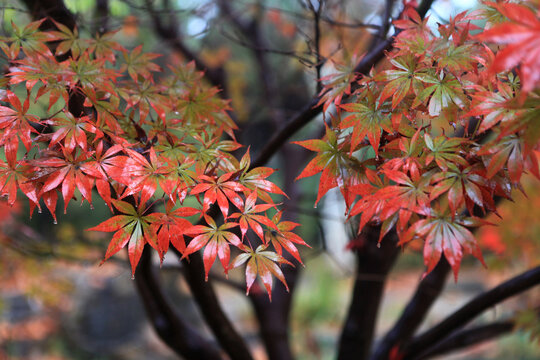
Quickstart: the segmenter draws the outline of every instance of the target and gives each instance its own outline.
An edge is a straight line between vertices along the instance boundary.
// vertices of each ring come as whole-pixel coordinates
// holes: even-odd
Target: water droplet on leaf
[[[381,246],[380,242],[377,243],[377,248],[380,248]]]

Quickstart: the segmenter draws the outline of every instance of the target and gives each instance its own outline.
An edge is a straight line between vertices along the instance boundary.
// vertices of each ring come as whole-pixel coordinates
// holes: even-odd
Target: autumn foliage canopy
[[[45,19],[20,27],[14,24],[11,37],[0,40],[0,49],[10,65],[0,83],[0,144],[4,150],[0,166],[0,193],[13,205],[20,191],[29,200],[31,212],[46,206],[55,220],[58,197],[62,198],[65,212],[71,199],[91,203],[97,192],[113,213],[109,219],[89,230],[113,232],[104,261],[127,246],[133,273],[147,243],[163,258],[170,248],[185,258],[201,249],[207,275],[217,257],[226,271],[245,264],[247,291],[259,275],[270,295],[274,276],[285,284],[281,264],[293,265],[284,257],[284,251],[301,263],[298,245],[308,245],[292,231],[298,224],[282,220],[278,205],[270,194],[286,195],[268,178],[274,170],[264,167],[251,167],[250,149],[242,149],[239,161],[232,153],[242,147],[235,139],[235,125],[230,116],[228,102],[220,97],[219,90],[206,85],[193,63],[172,65],[164,70],[154,62],[158,55],[144,52],[141,46],[128,50],[113,40],[114,32],[87,39],[58,22],[53,30],[39,30]],[[540,136],[540,15],[536,4],[487,3],[483,10],[454,17],[435,34],[411,7],[406,7],[395,26],[394,50],[387,54],[387,64],[362,77],[346,66],[340,66],[335,74],[322,78],[324,86],[319,99],[326,112],[325,137],[296,143],[316,153],[297,179],[321,173],[317,202],[332,188],[339,188],[345,201],[349,218],[359,217],[358,231],[368,224],[381,224],[380,242],[390,230],[396,228],[402,247],[412,241],[423,241],[424,262],[429,273],[444,254],[457,276],[462,257],[468,252],[482,261],[482,253],[470,229],[487,224],[482,215],[496,210],[497,198],[510,198],[525,171],[539,176],[535,152]],[[479,20],[487,21],[485,32],[474,24]],[[237,255],[231,260],[231,247]]]

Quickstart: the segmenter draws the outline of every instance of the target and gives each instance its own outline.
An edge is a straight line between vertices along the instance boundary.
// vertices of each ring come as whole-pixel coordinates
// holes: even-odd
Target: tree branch
[[[451,268],[446,259],[442,257],[435,269],[424,278],[419,284],[413,296],[402,313],[399,319],[391,330],[386,334],[377,347],[370,360],[381,360],[388,359],[390,351],[397,345],[405,343],[410,339],[421,324],[434,303],[442,291]]]
[[[95,14],[94,19],[95,21],[93,29],[93,33],[103,34],[107,32],[109,27],[109,0],[97,0],[96,3]]]
[[[380,226],[374,227],[365,228],[355,241],[356,245],[357,267],[352,299],[339,342],[338,355],[338,360],[355,359],[362,360],[368,357],[373,339],[376,320],[387,276],[399,253],[400,249],[396,246],[398,241],[397,234],[394,230],[387,235],[384,241],[378,244],[378,238],[380,231]]]
[[[199,57],[184,44],[181,39],[176,21],[171,21],[171,24],[165,25],[163,21],[163,14],[158,13],[155,9],[151,0],[146,0],[146,5],[151,18],[153,22],[155,31],[160,37],[166,41],[176,50],[185,56],[189,61],[193,61],[197,70],[204,71],[205,76],[213,86],[220,87],[223,91],[223,96],[226,97],[227,92],[225,76],[225,73],[222,67],[215,68],[211,68]],[[175,20],[176,18],[174,12],[169,12],[170,17]]]
[[[218,349],[211,343],[205,339],[197,332],[185,322],[173,308],[163,292],[162,287],[152,267],[152,261],[150,249],[147,246],[144,250],[139,263],[137,267],[135,280],[139,295],[144,305],[148,317],[157,333],[164,342],[174,351],[179,355],[187,359],[199,360],[219,360],[223,359]]]
[[[513,321],[507,320],[509,321],[500,321],[463,330],[455,333],[450,336],[421,354],[417,359],[426,359],[445,354],[490,340],[512,331],[515,325]]]
[[[313,44],[314,42],[315,51],[314,49],[316,59],[315,63],[316,75],[316,93],[318,94],[322,91],[321,75],[321,71],[323,63],[320,51],[321,33],[321,19],[322,9],[324,5],[324,0],[318,0],[318,6],[316,9],[311,1],[307,2],[309,8],[313,15],[314,37]]]
[[[283,269],[290,292],[287,292],[284,286],[280,283],[275,282],[275,286],[272,292],[272,302],[270,302],[267,295],[263,290],[257,291],[252,290],[249,297],[252,303],[260,329],[261,337],[265,346],[267,354],[269,360],[290,360],[294,359],[289,341],[289,323],[290,311],[292,303],[292,295],[294,291],[298,276],[299,268],[288,267]]]
[[[430,346],[439,342],[449,336],[452,332],[468,323],[475,317],[487,309],[504,300],[525,291],[534,286],[540,284],[540,266],[536,267],[506,281],[494,288],[477,296],[433,328],[418,336],[411,341],[403,350],[404,360],[415,359],[420,355],[423,350]]]
[[[233,326],[223,310],[215,293],[210,281],[205,281],[205,272],[202,258],[200,253],[195,253],[182,260],[182,264],[184,268],[184,275],[194,299],[200,310],[207,324],[222,347],[227,353],[231,360],[253,360],[249,350],[245,342]],[[173,248],[178,257],[182,259],[182,254],[179,253],[177,249]]]
[[[65,6],[63,0],[23,0],[23,2],[30,12],[33,19],[38,20],[44,18],[50,18],[60,23],[65,25],[71,29],[75,28],[76,22],[76,18]],[[54,23],[47,21],[41,26],[49,28],[55,28]]]
[[[221,13],[228,19],[247,40],[248,42],[245,46],[251,50],[255,59],[258,75],[263,92],[263,103],[266,103],[268,113],[272,122],[276,127],[283,122],[283,116],[280,110],[281,106],[279,86],[276,81],[276,77],[271,68],[268,56],[267,46],[265,38],[261,32],[260,25],[263,18],[263,8],[259,3],[252,19],[248,22],[244,21],[236,15],[231,7],[230,0],[219,0],[218,2]]]

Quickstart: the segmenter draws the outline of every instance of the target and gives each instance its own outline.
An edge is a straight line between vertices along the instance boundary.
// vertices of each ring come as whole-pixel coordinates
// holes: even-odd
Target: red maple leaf
[[[499,24],[484,32],[476,36],[477,40],[488,41],[507,45],[504,49],[498,52],[489,71],[494,74],[505,70],[509,70],[521,64],[520,69],[520,75],[523,85],[522,90],[525,94],[531,91],[536,87],[540,86],[540,9],[536,14],[528,7],[522,4],[506,3],[494,4],[490,4],[498,10],[511,21]]]

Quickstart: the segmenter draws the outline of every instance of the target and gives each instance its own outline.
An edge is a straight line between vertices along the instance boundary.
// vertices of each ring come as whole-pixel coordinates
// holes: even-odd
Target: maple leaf
[[[483,146],[478,152],[479,155],[484,155],[487,169],[486,178],[491,178],[506,165],[510,178],[514,183],[518,183],[523,172],[524,161],[522,151],[524,147],[523,140],[515,135],[505,137],[498,141],[488,143]]]
[[[384,189],[388,184],[388,178],[379,176],[377,172],[368,168],[365,171],[365,178],[361,183],[350,186],[350,193],[361,196],[361,197],[349,211],[349,217],[361,214],[359,225],[359,231],[361,231],[367,223],[379,215],[382,210],[388,207],[389,200],[386,198],[382,198],[375,196],[378,191]],[[393,207],[394,212],[399,211],[399,205]],[[382,231],[380,239],[385,235]]]
[[[78,58],[81,53],[85,50],[87,46],[87,42],[84,40],[79,38],[78,28],[75,26],[73,30],[66,26],[52,19],[59,31],[51,31],[47,33],[51,35],[59,42],[55,49],[56,56],[62,55],[70,52],[73,58]]]
[[[401,30],[395,39],[394,46],[399,49],[403,49],[403,52],[411,52],[417,54],[425,54],[430,45],[433,37],[428,23],[429,15],[422,19],[414,8],[408,5],[402,13],[402,18],[393,21],[394,26]]]
[[[243,200],[238,193],[246,191],[245,187],[235,180],[231,180],[231,177],[236,173],[230,172],[222,175],[218,178],[212,177],[205,175],[200,175],[199,180],[205,181],[196,185],[190,192],[191,195],[196,195],[204,192],[203,205],[203,209],[205,212],[209,209],[210,205],[217,201],[219,207],[226,220],[229,209],[229,201],[234,204],[237,208],[242,209]]]
[[[315,206],[328,191],[343,182],[345,170],[357,161],[347,154],[347,148],[338,142],[338,137],[335,131],[326,125],[326,131],[325,140],[317,140],[319,139],[292,142],[313,151],[318,152],[315,158],[311,160],[301,173],[295,180],[297,180],[314,175],[320,172],[322,172],[319,182],[318,193]]]
[[[115,140],[117,139],[121,142],[122,137],[119,137],[125,133],[118,120],[122,117],[122,113],[119,109],[120,98],[108,92],[103,92],[101,91],[97,92],[92,89],[86,88],[85,93],[86,97],[84,105],[93,108],[97,116],[96,121],[96,126],[106,133]]]
[[[67,89],[72,85],[72,78],[73,74],[69,69],[68,62],[58,63],[53,56],[41,56],[38,62],[31,58],[27,58],[15,61],[16,66],[10,67],[9,80],[10,84],[18,84],[24,82],[28,93],[30,93],[36,84],[44,84],[39,89],[35,98],[36,101],[46,93],[50,93],[48,111],[61,97],[67,105],[68,101],[68,93]]]
[[[6,163],[0,160],[0,195],[9,197],[7,203],[11,206],[15,204],[18,189],[20,189],[34,204],[39,206],[39,200],[38,195],[39,191],[34,184],[29,181],[28,176],[36,171],[37,167],[31,166],[27,161],[17,161],[11,156]]]
[[[230,218],[234,219],[239,218],[238,222],[240,227],[243,239],[249,227],[258,235],[260,239],[264,241],[264,232],[261,224],[265,225],[278,231],[278,228],[274,222],[264,215],[257,215],[257,213],[264,212],[271,208],[276,207],[276,204],[256,204],[257,198],[257,192],[252,192],[246,199],[244,203],[243,209],[239,212],[231,214]]]
[[[151,232],[156,233],[157,235],[157,242],[158,252],[160,255],[161,262],[163,262],[163,257],[169,248],[169,244],[171,244],[182,254],[186,251],[186,245],[183,235],[185,231],[193,226],[191,222],[183,218],[195,215],[200,214],[200,210],[189,207],[181,207],[173,209],[174,204],[171,200],[166,203],[166,209],[165,213],[153,213],[149,215],[155,216],[155,220],[151,223]]]
[[[116,93],[116,91],[113,83],[120,74],[120,73],[113,69],[107,68],[104,65],[105,59],[91,59],[88,53],[84,52],[80,57],[69,62],[70,70],[73,74],[72,81],[87,93],[93,89],[98,88],[109,93]]]
[[[438,76],[427,74],[421,74],[417,75],[423,83],[431,84],[419,93],[412,106],[415,107],[429,98],[430,98],[428,107],[429,115],[434,116],[440,115],[443,110],[453,106],[460,108],[463,108],[468,101],[462,89],[462,84],[451,74],[440,71]]]
[[[467,115],[470,116],[476,116],[483,115],[482,120],[478,129],[478,133],[482,133],[492,128],[499,123],[505,124],[505,125],[517,118],[521,111],[513,106],[512,106],[515,101],[515,97],[514,93],[509,85],[501,81],[497,81],[497,92],[483,90],[471,95],[473,99],[470,110]]]
[[[230,256],[230,244],[240,248],[244,246],[238,236],[227,230],[232,228],[238,226],[238,223],[231,222],[227,222],[219,226],[209,217],[205,217],[208,226],[200,225],[196,225],[186,230],[184,234],[194,236],[190,241],[183,253],[182,259],[204,247],[203,258],[206,280],[208,280],[208,274],[216,258],[218,256],[226,273],[228,273]]]
[[[496,25],[480,34],[476,35],[477,40],[488,41],[507,45],[504,49],[498,52],[492,65],[489,70],[493,75],[504,70],[509,70],[521,64],[520,70],[521,78],[523,85],[522,90],[524,95],[540,85],[540,18],[526,5],[509,3],[497,4],[490,4],[511,21]]]
[[[379,145],[382,131],[393,132],[390,112],[382,107],[378,107],[375,101],[375,96],[369,89],[359,96],[361,100],[357,103],[342,104],[341,108],[351,113],[341,121],[339,125],[341,129],[352,127],[351,142],[350,149],[351,153],[356,150],[359,143],[367,136],[370,144],[375,152],[375,155],[378,156],[379,150]]]
[[[369,180],[368,183],[359,184],[351,187],[351,192],[361,196],[361,198],[350,210],[349,217],[361,214],[361,220],[359,224],[358,231],[360,232],[369,221],[375,219],[379,222],[383,222],[379,238],[379,243],[394,225],[398,224],[397,228],[398,232],[404,231],[413,213],[417,213],[429,206],[430,177],[427,173],[422,175],[413,173],[412,179],[402,172],[393,170],[386,170],[380,174],[386,176],[383,182],[378,174],[370,170],[366,170],[366,175]],[[388,180],[394,181],[397,185],[389,185]]]
[[[128,247],[128,254],[132,270],[132,275],[135,274],[136,267],[139,261],[146,243],[150,244],[153,248],[159,251],[156,235],[150,225],[156,219],[154,215],[143,215],[148,209],[142,206],[136,208],[128,202],[112,199],[112,203],[117,210],[124,215],[116,215],[94,227],[87,229],[87,231],[92,231],[115,232],[106,252],[105,256],[101,263],[102,264],[109,258],[115,254],[127,245]]]
[[[142,82],[138,82],[128,89],[119,89],[118,93],[127,101],[128,105],[127,110],[131,108],[138,108],[140,117],[140,121],[145,121],[152,107],[161,120],[165,122],[166,114],[165,99],[161,93],[162,91],[161,86],[157,86],[150,81],[146,79]]]
[[[108,174],[111,174],[116,177],[118,176],[117,171],[117,162],[115,158],[118,157],[118,153],[124,149],[119,145],[115,145],[109,148],[103,153],[104,147],[103,141],[100,141],[97,146],[92,159],[81,164],[80,167],[81,171],[94,177],[96,188],[101,197],[112,211],[112,206],[110,186],[108,179]]]
[[[248,149],[241,159],[238,168],[243,169],[243,170],[238,180],[238,182],[250,190],[255,190],[259,198],[268,203],[272,203],[272,199],[268,193],[278,194],[287,197],[287,196],[276,184],[266,179],[276,170],[266,167],[259,167],[250,169],[251,159]]]
[[[121,45],[116,42],[112,40],[117,31],[114,31],[101,34],[97,34],[95,38],[88,40],[88,52],[92,53],[93,52],[96,58],[103,58],[112,63],[113,65],[116,61],[116,56],[114,51],[126,51]]]
[[[91,154],[82,151],[79,155],[72,154],[64,150],[62,153],[52,152],[44,154],[45,156],[29,162],[40,169],[29,179],[32,181],[43,181],[43,186],[40,194],[47,193],[60,188],[64,202],[64,213],[66,213],[67,207],[69,202],[73,197],[76,188],[79,190],[83,198],[87,200],[91,205],[92,197],[93,178],[86,175],[79,166],[84,163]]]
[[[319,95],[319,100],[316,106],[323,104],[323,112],[326,112],[328,108],[331,104],[337,105],[341,104],[342,98],[345,96],[350,95],[351,91],[351,84],[357,76],[354,71],[354,68],[363,56],[359,57],[355,55],[351,59],[350,64],[346,65],[337,63],[335,65],[335,72],[318,80],[323,83],[323,87]]]
[[[196,161],[196,172],[203,173],[209,168],[216,167],[223,170],[234,168],[233,162],[237,160],[229,153],[241,147],[241,145],[234,141],[224,140],[220,140],[218,136],[209,135],[209,137],[206,132],[199,134],[193,135],[193,138],[199,142],[200,144],[187,144],[186,149]]]
[[[472,254],[477,258],[485,265],[481,252],[472,233],[467,228],[489,223],[478,218],[472,217],[463,217],[459,216],[453,217],[450,214],[438,212],[433,209],[429,209],[425,215],[430,216],[414,223],[401,238],[399,244],[403,245],[417,236],[424,239],[424,261],[427,268],[424,277],[433,270],[438,263],[443,253],[451,266],[453,270],[455,279],[457,281],[458,274],[463,252]]]
[[[279,255],[282,255],[282,248],[284,248],[297,260],[302,263],[298,250],[294,244],[305,245],[303,246],[311,247],[299,236],[291,231],[299,225],[299,224],[289,221],[281,221],[282,212],[280,211],[273,216],[272,221],[275,225],[275,226],[269,228],[265,231],[264,240],[266,244],[271,243]]]
[[[13,36],[7,40],[12,42],[8,47],[4,42],[0,42],[4,51],[10,59],[16,59],[18,56],[21,49],[28,56],[52,55],[45,42],[55,40],[54,36],[49,33],[39,31],[39,28],[45,19],[41,19],[30,23],[22,29],[17,26],[12,20],[11,23],[13,31]]]
[[[411,138],[405,137],[401,137],[387,144],[385,150],[389,151],[397,148],[402,152],[401,156],[397,156],[388,160],[387,162],[383,164],[383,170],[392,170],[397,171],[401,170],[408,173],[412,176],[416,176],[420,174],[420,170],[422,167],[419,155],[423,149],[424,143],[420,137],[420,131],[418,130]]]
[[[7,159],[13,163],[17,153],[20,138],[28,152],[33,146],[31,137],[31,133],[39,133],[32,125],[32,123],[40,123],[40,119],[36,116],[28,113],[29,107],[29,97],[26,98],[22,105],[17,96],[12,92],[8,90],[6,94],[9,103],[14,109],[4,106],[0,106],[0,129],[2,132],[0,136],[0,144],[4,145]]]
[[[89,116],[75,117],[68,111],[63,111],[62,114],[66,117],[56,117],[42,121],[45,124],[59,127],[47,138],[50,138],[49,145],[50,149],[62,141],[63,147],[67,152],[72,153],[78,145],[83,151],[87,151],[87,140],[90,133],[95,135],[94,141],[102,137],[103,133],[94,125]]]
[[[149,161],[143,156],[134,150],[126,149],[124,150],[130,157],[117,157],[112,160],[117,168],[108,173],[114,179],[126,185],[127,189],[122,195],[122,197],[140,193],[142,203],[146,203],[155,193],[159,184],[162,190],[172,199],[176,186],[176,182],[169,177],[173,170],[171,166],[166,166],[165,159],[163,159],[156,154],[154,148],[150,148],[149,153]]]
[[[293,265],[280,255],[271,251],[266,251],[267,247],[266,245],[259,245],[255,251],[249,248],[248,248],[246,253],[238,255],[232,263],[230,268],[235,268],[240,266],[247,262],[246,269],[246,295],[248,295],[251,288],[258,274],[259,275],[271,301],[272,282],[272,275],[282,282],[288,292],[289,289],[282,271],[277,264],[285,263],[292,266]]]
[[[382,199],[390,200],[387,204],[387,209],[382,210],[380,216],[381,220],[385,220],[395,213],[396,206],[399,210],[400,229],[403,229],[409,220],[413,212],[417,212],[429,206],[429,198],[428,194],[430,190],[429,186],[430,178],[427,174],[422,175],[416,174],[411,178],[401,172],[397,171],[387,170],[383,174],[396,183],[397,185],[386,186],[378,191],[374,196]]]
[[[147,53],[142,53],[142,45],[139,45],[131,51],[126,50],[122,52],[124,60],[124,64],[122,64],[120,68],[120,72],[127,71],[131,78],[136,82],[138,81],[138,77],[141,76],[145,79],[151,79],[151,72],[156,72],[162,70],[157,64],[150,62],[155,59],[161,56],[159,54]]]
[[[197,87],[191,87],[187,92],[183,93],[173,106],[177,109],[184,122],[193,125],[197,124],[204,129],[207,125],[211,125],[220,132],[224,130],[233,139],[235,139],[233,130],[238,128],[226,112],[229,108],[228,103],[215,97],[219,90],[215,88],[203,90]]]
[[[437,137],[433,139],[428,133],[424,133],[424,138],[427,149],[425,161],[426,165],[429,165],[433,160],[443,171],[447,170],[450,163],[467,167],[468,163],[464,158],[459,155],[460,150],[467,144],[468,140],[464,138],[456,138],[458,137],[449,138],[443,135]]]
[[[473,206],[474,204],[484,209],[484,201],[482,193],[482,188],[488,188],[488,183],[483,177],[474,171],[474,167],[470,166],[462,170],[450,163],[449,168],[446,172],[436,174],[431,178],[434,184],[434,188],[430,195],[431,201],[444,193],[447,193],[449,207],[452,214],[456,214],[462,204],[468,199],[467,207],[469,213],[473,213]]]
[[[418,76],[424,68],[421,61],[411,55],[401,57],[397,57],[389,59],[390,63],[397,69],[387,70],[380,73],[374,77],[374,80],[379,81],[388,81],[381,92],[380,97],[378,100],[381,103],[390,96],[392,96],[392,103],[391,108],[394,109],[412,90],[417,95],[423,88],[421,80]]]

